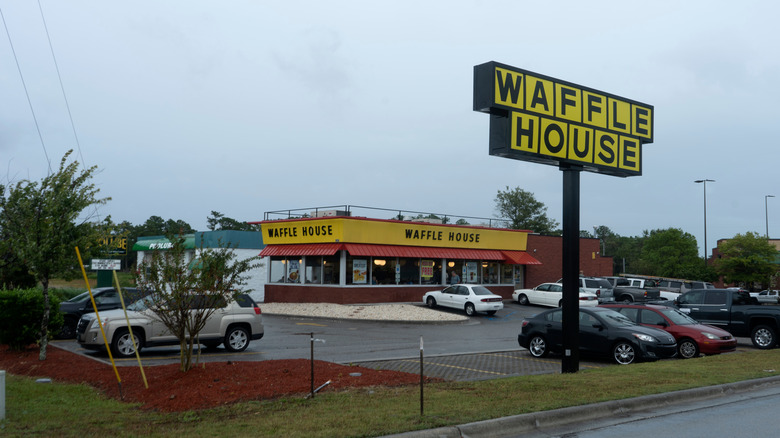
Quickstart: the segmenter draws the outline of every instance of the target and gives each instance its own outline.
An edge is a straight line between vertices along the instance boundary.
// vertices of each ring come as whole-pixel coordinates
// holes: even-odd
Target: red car
[[[659,305],[645,304],[606,304],[601,306],[615,310],[637,323],[646,326],[662,329],[673,335],[677,342],[678,357],[686,359],[696,357],[700,354],[709,355],[735,351],[736,349],[737,341],[728,331],[712,326],[702,324],[674,308]]]

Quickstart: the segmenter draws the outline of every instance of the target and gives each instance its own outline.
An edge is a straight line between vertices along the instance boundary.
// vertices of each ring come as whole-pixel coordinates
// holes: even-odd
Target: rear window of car
[[[606,280],[600,279],[585,279],[585,286],[589,288],[612,288],[611,284]]]
[[[484,287],[481,286],[477,286],[472,288],[473,291],[475,295],[494,295],[490,290]]]
[[[236,301],[240,307],[245,308],[250,308],[255,307],[255,301],[248,295],[244,294],[236,296]]]

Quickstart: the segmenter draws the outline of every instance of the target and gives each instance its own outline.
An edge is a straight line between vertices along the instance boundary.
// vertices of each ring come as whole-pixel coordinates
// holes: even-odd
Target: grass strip
[[[452,382],[429,384],[425,387],[425,416],[419,416],[419,387],[385,388],[381,387],[353,389],[339,392],[324,392],[309,400],[297,397],[266,401],[251,401],[208,410],[168,414],[144,410],[135,405],[107,399],[89,386],[64,384],[40,384],[29,378],[7,376],[6,419],[0,422],[0,436],[104,436],[121,431],[122,436],[202,436],[369,437],[458,424],[519,414],[753,379],[778,375],[777,365],[780,361],[780,349],[734,353],[688,360],[674,360],[590,369],[573,374],[550,374],[514,377],[474,382]]]

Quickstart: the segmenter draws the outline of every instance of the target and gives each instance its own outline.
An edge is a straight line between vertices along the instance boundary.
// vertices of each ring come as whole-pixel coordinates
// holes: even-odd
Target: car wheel
[[[249,341],[249,332],[244,327],[238,326],[230,328],[225,336],[224,344],[227,350],[231,352],[239,352],[243,351],[248,347]]]
[[[627,365],[633,363],[636,358],[636,350],[633,344],[625,341],[621,341],[614,346],[613,351],[613,357],[616,363],[623,365]]]
[[[477,313],[476,312],[474,305],[471,303],[466,303],[465,308],[465,313],[469,316],[473,316]]]
[[[625,304],[629,304],[633,302],[633,297],[632,297],[629,295],[622,295],[619,301]]]
[[[529,301],[526,295],[524,294],[520,294],[518,297],[517,302],[521,305],[528,305],[529,303]]]
[[[530,354],[535,357],[540,358],[547,356],[549,352],[546,342],[545,338],[541,336],[537,335],[530,340],[528,349]]]
[[[496,314],[496,311],[487,311],[486,314],[490,316],[492,316]]]
[[[434,297],[430,296],[429,296],[426,301],[427,306],[430,308],[435,308],[436,306],[436,301]]]
[[[774,347],[776,343],[776,335],[774,329],[768,326],[764,325],[759,325],[754,328],[751,333],[751,339],[754,346],[759,349],[769,349]]]
[[[113,354],[119,357],[130,357],[135,355],[136,349],[140,352],[141,348],[143,347],[141,339],[134,332],[133,337],[136,343],[134,343],[127,328],[116,330],[111,346]]]
[[[678,356],[683,359],[695,358],[699,356],[699,348],[697,344],[694,340],[687,338],[678,341]]]
[[[76,337],[76,329],[78,321],[71,318],[66,318],[57,336],[60,339],[71,339]]]

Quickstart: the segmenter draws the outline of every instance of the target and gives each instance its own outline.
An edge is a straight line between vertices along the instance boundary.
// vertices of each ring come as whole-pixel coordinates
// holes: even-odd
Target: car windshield
[[[472,290],[475,295],[495,295],[490,290],[482,286],[475,286],[471,288],[473,289]]]
[[[601,318],[603,318],[608,325],[616,327],[627,326],[636,324],[627,317],[617,311],[609,310],[604,309],[607,311],[601,311],[597,313]]]
[[[67,301],[67,302],[74,303],[78,303],[83,302],[89,299],[89,293],[88,291],[80,294],[68,300]]]
[[[699,322],[685,314],[676,309],[670,308],[660,310],[661,313],[671,320],[674,324],[679,325],[689,325],[698,324]]]

